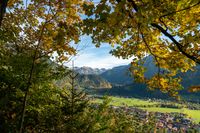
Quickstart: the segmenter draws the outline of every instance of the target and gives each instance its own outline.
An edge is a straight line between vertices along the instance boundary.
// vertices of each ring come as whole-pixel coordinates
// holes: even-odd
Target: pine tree
[[[65,131],[72,133],[75,132],[79,131],[79,130],[83,125],[85,123],[81,123],[80,119],[79,118],[81,117],[81,113],[83,113],[85,108],[87,107],[88,103],[88,98],[85,92],[79,88],[76,82],[76,77],[77,79],[78,74],[73,71],[75,70],[71,70],[69,74],[69,82],[71,87],[67,87],[65,91],[64,89],[65,94],[63,95],[62,95],[64,106],[62,107],[63,115],[65,116],[64,119],[65,127]]]

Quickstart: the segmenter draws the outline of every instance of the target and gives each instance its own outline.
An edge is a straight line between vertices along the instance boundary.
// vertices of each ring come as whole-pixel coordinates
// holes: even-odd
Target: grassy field
[[[158,107],[150,107],[146,108],[140,108],[151,112],[156,112],[169,113],[174,112],[183,113],[182,109],[166,108]]]
[[[178,109],[174,108],[170,108],[156,107],[155,108],[154,105],[158,105],[162,103],[154,101],[149,100],[145,100],[133,98],[129,98],[113,97],[108,97],[111,98],[111,102],[110,105],[117,106],[135,106],[145,110],[147,110],[151,112],[157,112],[170,113],[174,112],[187,114],[187,116],[192,118],[194,122],[195,122],[199,123],[200,121],[200,110],[190,110],[186,108],[179,108],[181,109],[177,108]],[[103,100],[101,99],[96,99],[92,102],[98,103],[102,103]],[[184,106],[182,105],[175,103],[179,106]],[[148,107],[149,106],[153,106],[154,107]],[[146,107],[144,107],[145,105]]]
[[[111,103],[109,104],[116,106],[140,106],[151,105],[155,105],[160,103],[156,102],[155,102],[144,100],[134,98],[130,98],[114,97],[108,97],[111,99]],[[102,103],[103,100],[101,99],[94,99],[96,100],[92,102],[101,103]]]
[[[196,123],[200,122],[200,110],[191,110],[185,109],[183,113],[188,115],[190,117],[196,122],[198,122]]]
[[[134,98],[123,98],[115,97],[111,97],[112,100],[111,104],[115,106],[123,106],[121,105],[128,106],[141,106],[154,105],[158,104],[158,102],[154,102],[145,100],[142,100]]]

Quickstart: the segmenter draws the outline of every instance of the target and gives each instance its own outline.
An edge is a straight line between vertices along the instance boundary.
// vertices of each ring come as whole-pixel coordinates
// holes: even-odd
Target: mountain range
[[[85,67],[75,67],[74,69],[77,73],[87,75],[97,75],[101,74],[106,71],[108,70],[104,68],[98,69],[100,68],[92,68],[84,66]]]
[[[75,71],[79,73],[78,80],[77,79],[78,83],[82,87],[86,88],[90,90],[95,89],[96,93],[101,94],[106,94],[122,96],[144,97],[157,98],[164,98],[168,97],[167,95],[160,92],[159,90],[155,91],[150,91],[145,84],[139,83],[135,83],[134,80],[129,71],[130,65],[125,65],[121,66],[115,67],[111,69],[95,69],[88,67],[76,68]],[[179,75],[183,78],[182,83],[183,87],[187,88],[192,85],[200,85],[200,66],[197,66],[195,72],[189,71],[186,73]],[[154,75],[157,71],[157,69],[154,63],[153,62],[153,58],[151,57],[147,57],[145,62],[144,65],[148,69],[146,73],[145,74],[146,77],[150,77]],[[188,97],[195,99],[200,99],[200,93],[190,93],[185,89],[179,93],[187,97]]]

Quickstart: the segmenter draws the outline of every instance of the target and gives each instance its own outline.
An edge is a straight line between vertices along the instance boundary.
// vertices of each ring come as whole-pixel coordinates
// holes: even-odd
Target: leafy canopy
[[[11,123],[20,122],[12,125],[20,125],[20,127],[7,128],[15,130],[19,128],[19,133],[23,132],[24,126],[24,120],[26,120],[27,103],[30,103],[29,99],[37,89],[33,90],[31,89],[35,87],[39,89],[38,85],[50,84],[53,79],[57,78],[57,74],[59,71],[54,63],[50,61],[50,57],[56,57],[56,61],[60,63],[67,61],[69,56],[76,54],[76,49],[70,44],[78,43],[81,33],[81,29],[80,25],[82,21],[80,16],[83,12],[82,8],[83,3],[87,4],[87,2],[76,0],[71,1],[65,0],[60,1],[54,0],[7,0],[5,4],[1,3],[0,8],[1,12],[0,17],[0,68],[0,91],[7,95],[5,95],[6,99],[0,99],[0,103],[3,103],[4,107],[0,109],[0,114],[7,116],[3,119],[6,124],[10,116],[10,113],[14,110],[20,110],[13,119]],[[15,109],[16,105],[8,111],[8,115],[6,115],[5,110],[13,104],[16,100],[19,109]],[[55,52],[58,56],[52,56]],[[18,92],[23,95],[18,96]],[[5,13],[5,7],[7,8]]]
[[[83,13],[82,6],[83,3],[87,4],[87,2],[76,0],[70,1],[66,0],[59,1],[53,0],[49,1],[31,0],[24,1],[20,0],[9,0],[7,6],[7,11],[4,15],[4,18],[2,22],[0,33],[0,37],[1,43],[9,44],[13,47],[17,47],[17,52],[21,52],[20,50],[26,51],[30,52],[30,50],[37,51],[36,57],[37,59],[46,56],[51,57],[53,53],[59,54],[58,55],[56,60],[61,62],[68,59],[69,55],[74,55],[76,52],[74,48],[70,44],[78,43],[80,34],[81,34],[81,30],[80,25],[82,22],[80,15]]]
[[[169,92],[172,96],[176,96],[178,90],[183,87],[180,86],[181,78],[177,77],[176,75],[181,72],[186,72],[193,69],[196,64],[200,64],[200,42],[199,38],[200,36],[199,32],[200,28],[200,0],[173,0],[175,1],[167,0],[102,0],[96,5],[85,6],[85,10],[89,18],[85,19],[86,28],[85,29],[85,33],[92,36],[94,42],[98,47],[102,43],[108,43],[116,47],[111,53],[118,57],[127,58],[134,57],[132,63],[132,72],[136,79],[142,82],[146,82],[151,89],[159,88],[164,92]],[[144,72],[147,70],[141,66],[145,60],[144,57],[149,55],[153,56],[155,64],[158,68],[158,72],[152,78],[148,79],[144,77]]]
[[[79,37],[82,33],[82,32],[92,36],[94,43],[98,46],[105,42],[115,46],[117,48],[112,51],[112,54],[118,57],[126,58],[135,57],[132,63],[132,71],[137,80],[147,83],[151,89],[159,88],[163,91],[175,95],[178,93],[174,93],[182,87],[180,86],[181,79],[175,75],[181,72],[186,72],[189,70],[193,70],[196,64],[200,64],[199,28],[200,18],[199,14],[200,10],[200,4],[199,0],[182,0],[178,1],[150,0],[101,0],[96,6],[93,2],[79,1],[76,0],[72,1],[32,1],[10,0],[0,6],[4,8],[4,19],[2,24],[2,28],[0,32],[1,42],[12,44],[16,44],[18,51],[25,47],[26,51],[33,48],[37,51],[41,51],[39,53],[33,54],[35,59],[45,56],[50,57],[55,52],[59,55],[57,59],[59,61],[67,60],[67,55],[71,55],[76,53],[75,49],[68,44],[72,42],[78,43]],[[147,70],[142,67],[142,65],[145,60],[143,58],[148,55],[152,55],[159,71],[150,79],[144,78],[144,72]],[[80,14],[84,14],[88,15],[83,24]],[[5,15],[5,6],[8,6],[8,11]]]

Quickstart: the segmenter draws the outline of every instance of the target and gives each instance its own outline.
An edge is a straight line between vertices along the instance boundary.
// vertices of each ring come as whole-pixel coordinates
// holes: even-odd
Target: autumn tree
[[[68,60],[69,56],[76,54],[76,50],[72,45],[79,42],[79,37],[84,33],[91,35],[97,46],[104,42],[118,46],[112,53],[119,57],[128,58],[134,55],[135,59],[132,64],[134,77],[137,77],[138,81],[146,82],[151,88],[158,88],[173,95],[180,87],[179,83],[180,79],[174,76],[181,71],[185,72],[192,69],[199,61],[199,24],[199,1],[195,0],[185,1],[152,1],[146,0],[142,1],[122,0],[103,0],[95,6],[94,3],[81,0],[0,0],[0,102],[0,119],[1,123],[0,128],[2,132],[56,132],[69,130],[73,132],[136,132],[139,130],[146,131],[149,125],[152,131],[155,125],[154,121],[146,123],[138,120],[133,116],[126,115],[111,109],[107,100],[98,107],[93,105],[86,108],[86,101],[81,101],[86,97],[81,93],[76,91],[74,87],[74,80],[76,76],[72,74],[71,89],[66,93],[59,88],[56,88],[51,81],[59,77],[60,72],[64,72],[63,68],[58,65]],[[144,77],[145,69],[141,67],[144,57],[148,55],[152,55],[158,68],[158,73],[150,79]],[[71,120],[77,121],[72,124]],[[89,18],[84,17],[85,13]],[[59,64],[54,64],[53,60]],[[67,128],[72,125],[71,129]],[[85,19],[83,24],[83,17]]]
[[[151,89],[160,88],[163,92],[167,92],[173,96],[176,96],[178,91],[182,88],[180,84],[182,78],[175,76],[181,72],[186,72],[189,70],[193,70],[196,65],[200,63],[200,44],[199,40],[200,34],[199,35],[200,19],[200,0],[182,0],[178,1],[162,0],[102,0],[96,4],[85,5],[85,11],[88,17],[85,20],[85,33],[92,36],[93,41],[98,47],[103,43],[108,43],[115,47],[111,52],[115,56],[125,59],[133,57],[134,58],[131,64],[131,69],[135,79],[141,82],[146,82]],[[157,74],[150,78],[145,78],[144,74],[146,70],[142,65],[145,61],[144,57],[149,56],[149,55],[153,56],[156,65],[158,69]]]
[[[20,132],[24,131],[23,130],[23,126],[27,103],[27,100],[29,96],[29,91],[39,79],[38,76],[48,69],[43,66],[39,73],[38,69],[41,68],[39,65],[49,59],[54,58],[54,61],[61,63],[67,60],[69,56],[76,54],[76,49],[71,45],[79,43],[79,37],[81,34],[81,29],[80,25],[82,22],[80,15],[83,13],[82,8],[82,3],[86,4],[88,3],[83,1],[77,0],[64,0],[60,1],[54,0],[45,1],[29,0],[25,1],[19,0],[8,0],[10,1],[3,0],[0,5],[1,7],[1,21],[0,36],[1,58],[5,60],[1,60],[1,71],[8,75],[8,80],[10,75],[14,75],[11,82],[17,80],[18,82],[14,88],[19,88],[24,94],[22,110],[20,124]],[[2,84],[5,88],[7,82],[2,82]],[[40,81],[45,80],[45,78],[41,78]]]

